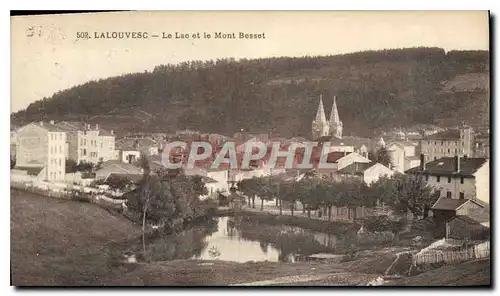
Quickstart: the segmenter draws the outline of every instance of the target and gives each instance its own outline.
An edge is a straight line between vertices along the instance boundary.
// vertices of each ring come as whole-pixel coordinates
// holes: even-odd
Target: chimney
[[[455,172],[458,172],[456,173],[460,172],[460,157],[458,156],[456,156],[454,157],[455,161]]]
[[[55,121],[54,120],[50,120],[50,124],[54,125],[55,123]]]
[[[99,130],[99,126],[100,125],[96,124],[96,130]]]
[[[422,154],[420,156],[420,169],[421,171],[425,171],[426,168],[425,163],[425,156],[426,155]]]

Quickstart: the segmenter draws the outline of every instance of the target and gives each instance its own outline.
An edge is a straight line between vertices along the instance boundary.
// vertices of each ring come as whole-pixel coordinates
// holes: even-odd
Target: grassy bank
[[[351,233],[355,232],[360,228],[360,224],[349,222],[335,221],[331,221],[315,219],[311,219],[306,217],[286,215],[277,215],[265,212],[247,211],[243,210],[239,212],[225,212],[225,215],[229,215],[234,216],[239,215],[251,219],[260,223],[275,225],[286,225],[299,227],[315,231],[338,235],[344,235],[347,233]]]

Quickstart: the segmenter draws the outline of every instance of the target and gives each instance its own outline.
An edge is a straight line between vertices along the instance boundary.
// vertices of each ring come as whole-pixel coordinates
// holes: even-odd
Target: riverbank
[[[333,221],[314,219],[300,216],[282,215],[266,212],[261,212],[248,208],[243,208],[237,211],[225,209],[219,210],[217,212],[217,216],[239,216],[263,223],[273,225],[285,225],[298,227],[320,232],[338,235],[343,235],[347,233],[352,233],[357,231],[362,226],[359,224],[354,222],[342,221]]]
[[[350,261],[339,262],[321,261],[289,263],[267,262],[249,262],[241,263],[219,260],[207,261],[184,259],[150,263],[124,264],[112,259],[118,255],[108,249],[109,244],[121,244],[136,239],[141,233],[141,227],[119,215],[114,216],[95,204],[55,199],[13,190],[11,194],[11,283],[16,286],[43,285],[91,286],[114,285],[168,285],[173,286],[196,285],[259,285],[263,283],[271,285],[365,285],[370,281],[382,275],[394,260],[395,255],[402,248],[388,248],[362,252]],[[466,272],[455,278],[459,265],[447,267],[447,275],[444,279],[438,274],[432,272],[432,284],[444,283],[457,285],[469,283]],[[475,282],[480,284],[489,281],[489,261],[475,267],[473,275]],[[416,276],[421,278],[420,282],[424,284],[427,272]],[[395,282],[396,286],[406,282]]]

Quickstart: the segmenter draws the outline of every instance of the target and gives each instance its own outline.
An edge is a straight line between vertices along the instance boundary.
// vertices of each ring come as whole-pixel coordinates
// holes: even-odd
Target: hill
[[[186,128],[229,135],[243,128],[252,133],[271,133],[275,136],[289,137],[294,136],[310,137],[311,123],[316,111],[319,95],[323,94],[326,112],[330,112],[333,96],[337,96],[337,104],[346,135],[371,136],[381,129],[418,124],[439,124],[454,125],[464,120],[472,124],[489,124],[489,51],[451,51],[447,53],[441,48],[412,48],[379,51],[371,51],[340,55],[292,58],[288,57],[247,60],[222,59],[215,61],[196,61],[181,63],[177,65],[159,65],[151,72],[129,74],[93,81],[58,92],[51,97],[33,103],[25,110],[12,114],[11,121],[16,124],[42,120],[83,120],[123,132],[148,131],[152,132],[173,131]]]

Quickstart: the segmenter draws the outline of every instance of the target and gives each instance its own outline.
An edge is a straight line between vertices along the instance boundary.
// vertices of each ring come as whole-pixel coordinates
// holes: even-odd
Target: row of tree
[[[373,207],[381,203],[385,204],[398,214],[406,214],[410,212],[417,216],[426,216],[427,211],[439,196],[439,192],[436,191],[417,176],[397,174],[390,178],[382,178],[370,186],[357,179],[351,179],[338,182],[333,180],[323,179],[310,175],[300,179],[284,180],[278,176],[247,179],[243,180],[238,183],[239,190],[249,197],[249,202],[255,209],[255,197],[258,196],[261,200],[261,211],[265,200],[275,200],[280,209],[280,215],[284,206],[290,209],[293,216],[298,201],[302,204],[302,211],[307,213],[309,218],[313,210],[323,209],[323,213],[328,214],[328,219],[332,218],[332,207],[348,207],[354,214],[353,218],[356,219],[355,209],[360,206]]]

